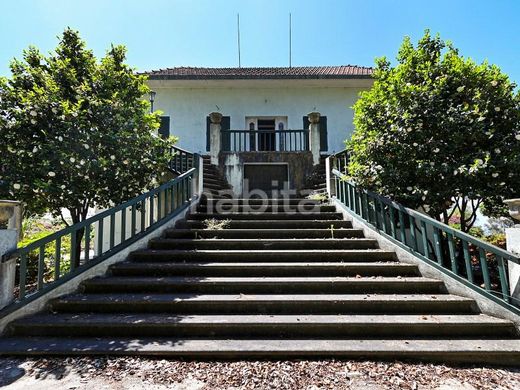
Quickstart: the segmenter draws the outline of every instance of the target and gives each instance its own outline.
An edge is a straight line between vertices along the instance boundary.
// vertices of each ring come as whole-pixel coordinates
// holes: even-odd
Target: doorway
[[[275,151],[276,149],[275,119],[258,119],[257,125],[258,133],[258,151]]]
[[[289,189],[288,163],[245,163],[243,166],[243,196],[250,197],[254,194],[256,195],[265,194],[269,197],[278,197],[282,196],[284,190]]]

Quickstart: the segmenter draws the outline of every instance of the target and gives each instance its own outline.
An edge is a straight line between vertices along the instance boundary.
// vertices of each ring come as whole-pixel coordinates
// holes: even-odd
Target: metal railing
[[[172,158],[169,163],[169,167],[174,173],[179,174],[187,171],[193,167],[194,161],[194,154],[179,147],[174,146],[171,148]]]
[[[309,130],[305,129],[299,130],[221,130],[221,150],[225,152],[257,152],[265,151],[294,152],[309,151]]]
[[[330,156],[331,165],[331,169],[335,169],[337,170],[343,174],[347,174],[348,170],[348,166],[350,158],[348,151],[344,150],[344,151],[339,152]]]
[[[425,215],[377,194],[358,187],[355,183],[348,181],[344,171],[332,167],[331,172],[336,199],[340,202],[353,214],[376,230],[414,255],[478,292],[520,315],[520,303],[510,295],[509,287],[508,262],[520,265],[520,259],[512,253],[485,242]],[[330,162],[331,166],[345,166],[337,162]]]
[[[188,207],[199,191],[198,184],[198,176],[202,174],[197,167],[193,167],[176,178],[131,200],[95,215],[89,218],[8,253],[2,256],[1,262],[16,260],[18,268],[15,286],[15,302],[6,308],[8,311],[19,307],[53,289],[125,248],[180,213]],[[201,159],[195,153],[193,159]]]

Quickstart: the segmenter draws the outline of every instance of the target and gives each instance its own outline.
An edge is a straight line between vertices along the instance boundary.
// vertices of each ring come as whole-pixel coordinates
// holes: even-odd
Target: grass
[[[232,220],[226,219],[221,220],[212,218],[213,219],[207,219],[202,222],[205,226],[204,230],[222,230],[228,228]]]

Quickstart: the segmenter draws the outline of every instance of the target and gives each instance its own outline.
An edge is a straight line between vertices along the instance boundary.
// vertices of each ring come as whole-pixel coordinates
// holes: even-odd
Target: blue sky
[[[454,42],[463,55],[471,57],[480,62],[485,59],[500,66],[516,82],[520,84],[520,0],[318,0],[197,0],[156,0],[148,1],[126,0],[15,0],[0,2],[0,75],[9,76],[8,63],[14,57],[20,57],[23,49],[32,44],[47,52],[57,46],[56,36],[67,26],[77,29],[97,55],[102,55],[112,42],[128,46],[128,62],[140,70],[187,65],[196,66],[237,66],[236,13],[240,12],[241,26],[241,49],[242,66],[288,66],[288,13],[292,12],[293,28],[293,65],[330,65],[351,64],[372,66],[376,57],[385,55],[393,60],[404,35],[411,36],[415,42],[427,28]]]

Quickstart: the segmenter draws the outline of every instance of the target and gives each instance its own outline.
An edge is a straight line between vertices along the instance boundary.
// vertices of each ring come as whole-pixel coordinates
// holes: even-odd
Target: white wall
[[[288,116],[288,129],[299,129],[303,127],[302,117],[315,109],[327,118],[329,152],[344,150],[344,140],[350,137],[353,130],[353,112],[351,107],[358,98],[358,94],[362,87],[322,87],[318,86],[308,87],[291,86],[263,87],[258,83],[253,87],[232,87],[237,82],[231,80],[216,87],[200,86],[192,88],[184,87],[168,86],[168,82],[160,82],[149,81],[151,88],[157,92],[153,109],[161,110],[170,117],[170,134],[180,137],[177,145],[190,151],[206,153],[206,116],[214,110],[231,117],[231,129],[245,129],[245,116]]]

